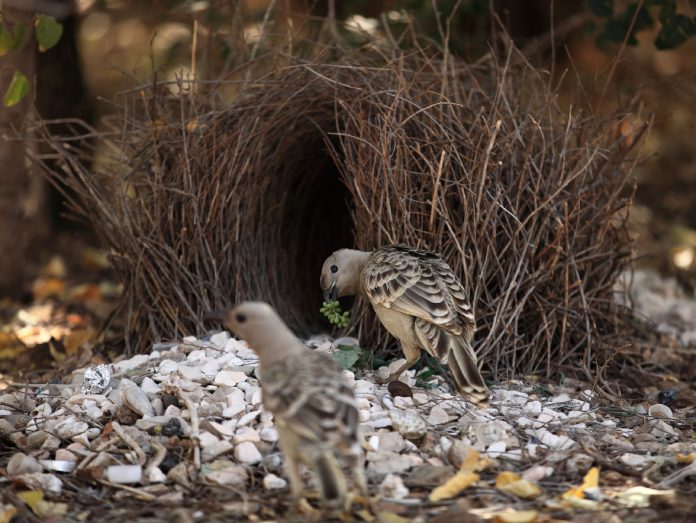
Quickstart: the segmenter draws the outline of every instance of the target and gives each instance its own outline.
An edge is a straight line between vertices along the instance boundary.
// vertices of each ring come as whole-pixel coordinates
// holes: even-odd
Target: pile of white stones
[[[175,500],[183,497],[186,487],[195,482],[248,488],[252,476],[262,477],[263,488],[273,490],[286,488],[272,415],[262,410],[262,392],[255,374],[259,359],[245,343],[219,332],[206,339],[185,338],[180,343],[156,344],[151,352],[113,363],[108,388],[98,393],[82,393],[85,370],[75,371],[70,384],[41,386],[0,395],[0,434],[18,447],[5,469],[10,478],[57,496],[63,487],[62,475],[72,474],[139,489],[141,495]],[[692,444],[680,442],[679,422],[665,405],[637,405],[633,411],[615,415],[600,407],[593,391],[574,388],[546,388],[532,383],[510,382],[493,389],[489,406],[475,406],[452,394],[440,377],[431,378],[427,388],[417,388],[413,370],[402,375],[407,396],[392,396],[387,387],[375,384],[374,374],[345,371],[358,400],[369,479],[384,498],[404,499],[420,478],[429,477],[438,483],[460,465],[470,446],[518,471],[527,479],[538,481],[558,473],[579,475],[592,465],[595,458],[584,451],[589,446],[638,471],[662,455],[692,452]],[[332,350],[336,344],[326,340],[316,350]],[[401,366],[402,359],[380,370],[380,374]]]

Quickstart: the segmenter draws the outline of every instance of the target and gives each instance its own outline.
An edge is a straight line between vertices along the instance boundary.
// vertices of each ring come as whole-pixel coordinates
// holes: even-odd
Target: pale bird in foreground
[[[462,285],[447,263],[436,254],[398,244],[380,248],[372,252],[347,249],[338,250],[326,259],[322,267],[321,282],[325,300],[330,301],[342,296],[361,295],[367,297],[384,327],[400,341],[407,362],[383,382],[392,381],[417,362],[423,349],[447,366],[460,394],[476,399],[485,397],[487,389],[477,365],[477,358],[471,344],[475,328],[474,316]]]
[[[347,498],[347,480],[342,468],[347,465],[351,470],[354,481],[364,496],[368,495],[363,469],[364,464],[358,433],[359,426],[358,413],[352,388],[346,381],[341,368],[331,356],[313,351],[304,346],[269,305],[258,302],[245,302],[222,314],[212,313],[207,318],[218,320],[247,343],[259,355],[260,375],[264,408],[273,413],[293,500],[298,503],[302,495],[303,486],[298,465],[303,464],[315,472],[323,499],[330,503],[344,503]]]

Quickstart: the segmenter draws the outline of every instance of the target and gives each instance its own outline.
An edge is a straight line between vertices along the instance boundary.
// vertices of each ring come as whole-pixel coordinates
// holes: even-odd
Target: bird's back
[[[331,356],[306,349],[300,357],[290,358],[261,369],[261,377],[264,390],[264,406],[273,413],[279,423],[286,425],[307,442],[336,447],[348,447],[357,442],[358,413],[352,388],[347,382],[339,365]]]
[[[378,248],[370,255],[361,275],[361,283],[364,292],[373,304],[377,304],[415,317],[434,324],[454,334],[461,334],[470,340],[474,331],[474,317],[468,302],[466,293],[460,281],[446,262],[437,254],[400,244]]]

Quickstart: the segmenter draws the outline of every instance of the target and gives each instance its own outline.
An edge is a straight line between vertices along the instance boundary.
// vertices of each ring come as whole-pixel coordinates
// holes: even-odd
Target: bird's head
[[[356,295],[359,291],[360,285],[360,276],[367,257],[370,253],[348,249],[341,249],[330,255],[324,262],[322,269],[320,282],[323,291],[324,301],[332,301],[340,297]]]
[[[267,332],[282,328],[285,329],[285,325],[270,305],[262,302],[243,302],[228,310],[208,313],[205,317],[206,320],[220,322],[229,330],[240,338],[248,342],[256,351],[255,342]]]

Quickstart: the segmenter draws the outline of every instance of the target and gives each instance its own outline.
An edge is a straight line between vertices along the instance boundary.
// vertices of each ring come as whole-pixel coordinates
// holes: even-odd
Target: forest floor
[[[124,358],[110,342],[110,330],[100,330],[119,296],[120,287],[111,281],[104,255],[88,246],[73,247],[46,262],[25,303],[4,302],[0,354],[3,376],[0,382],[0,473],[0,521],[274,521],[287,512],[287,490],[271,417],[261,411],[255,356],[250,349],[223,332],[155,344],[150,354]],[[448,384],[439,376],[409,371],[398,385],[378,386],[373,378],[382,371],[346,370],[359,402],[367,469],[373,500],[371,510],[358,501],[338,519],[370,521],[654,521],[686,521],[696,510],[696,446],[693,429],[696,422],[694,346],[696,342],[696,300],[675,280],[643,268],[633,273],[630,297],[637,312],[655,332],[651,338],[620,353],[622,374],[614,376],[621,394],[612,394],[594,384],[563,376],[551,381],[530,376],[492,385],[489,404],[473,405],[451,394]],[[328,335],[307,340],[317,350],[341,353]],[[311,502],[297,520],[329,518],[312,509]]]

